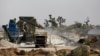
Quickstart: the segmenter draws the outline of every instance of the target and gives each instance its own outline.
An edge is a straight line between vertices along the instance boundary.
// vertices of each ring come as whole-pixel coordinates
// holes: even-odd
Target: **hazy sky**
[[[66,25],[68,25],[74,23],[74,21],[84,22],[88,16],[90,19],[90,23],[92,24],[96,24],[100,25],[100,21],[99,23],[100,19],[100,0],[0,0],[0,25],[5,24],[7,24],[9,20],[9,19],[16,18],[18,19],[16,20],[20,19],[17,17],[22,16],[34,16],[37,20],[38,22],[42,24],[44,21],[44,19],[48,19],[48,15],[51,14],[54,16],[52,17],[58,18],[56,17],[61,16],[66,19],[67,19],[66,21]]]

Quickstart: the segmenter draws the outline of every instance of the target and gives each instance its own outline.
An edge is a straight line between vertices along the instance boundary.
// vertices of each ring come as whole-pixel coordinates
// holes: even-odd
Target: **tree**
[[[58,25],[54,17],[53,19],[51,13],[49,16],[49,21],[51,24],[52,29],[53,28],[58,27]]]
[[[45,24],[44,22],[45,27],[49,27],[49,22],[46,18],[45,20]]]
[[[81,28],[82,27],[82,23],[76,21],[75,24],[76,29],[77,28]]]
[[[88,16],[85,22],[85,23],[88,27],[88,24],[90,21]]]
[[[62,26],[62,23],[65,23],[66,19],[62,18],[64,17],[59,16],[57,19],[58,22],[60,27]]]
[[[52,15],[50,13],[49,18],[52,19]]]

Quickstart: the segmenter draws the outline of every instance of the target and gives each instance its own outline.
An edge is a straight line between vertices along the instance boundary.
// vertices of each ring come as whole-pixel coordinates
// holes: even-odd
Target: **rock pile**
[[[0,49],[0,56],[59,56],[68,55],[68,52],[69,54],[71,50],[66,49],[58,50],[57,52],[51,51],[46,51],[41,49],[28,51],[20,50],[16,48],[8,48],[6,49]]]
[[[90,51],[90,47],[86,45],[83,45],[73,50],[72,51],[70,55],[71,56],[89,56]]]
[[[16,48],[12,48],[0,49],[0,56],[99,56],[100,54],[97,54],[93,52],[92,53],[89,51],[89,47],[85,45],[86,46],[83,45],[79,47],[71,51],[72,50],[66,49],[62,49],[55,52],[53,51],[48,51],[41,49],[34,50],[28,51],[20,50]]]

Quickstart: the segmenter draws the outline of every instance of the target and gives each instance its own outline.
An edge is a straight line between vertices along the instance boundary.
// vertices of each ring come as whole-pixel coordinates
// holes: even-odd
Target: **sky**
[[[49,19],[48,15],[51,14],[52,14],[52,17],[58,18],[56,17],[61,16],[66,19],[66,23],[64,24],[68,25],[72,24],[76,21],[84,23],[84,20],[85,22],[88,16],[90,20],[89,24],[100,25],[100,21],[99,23],[100,19],[100,0],[0,0],[0,25],[8,24],[10,19],[16,18],[18,22],[19,18],[19,16],[32,16],[36,18],[38,22],[39,23],[43,25],[44,19]]]

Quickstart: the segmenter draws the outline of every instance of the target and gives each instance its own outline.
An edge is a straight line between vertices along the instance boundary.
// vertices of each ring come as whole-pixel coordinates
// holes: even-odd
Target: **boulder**
[[[90,48],[90,47],[86,45],[82,45],[77,48],[71,51],[70,56],[89,56]]]

